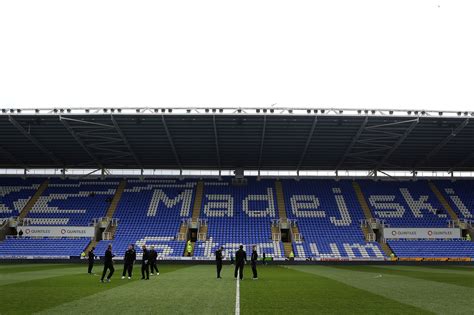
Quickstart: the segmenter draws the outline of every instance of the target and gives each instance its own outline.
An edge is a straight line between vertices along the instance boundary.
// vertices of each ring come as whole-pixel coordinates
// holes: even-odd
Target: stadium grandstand
[[[474,257],[474,141],[474,113],[444,111],[324,109],[273,108],[152,108],[2,109],[0,113],[0,209],[0,259],[76,259],[94,247],[100,256],[110,243],[120,258],[131,243],[137,246],[139,256],[143,245],[155,247],[161,260],[205,261],[213,260],[216,249],[222,245],[229,259],[242,243],[249,252],[254,244],[259,252],[276,261],[315,263],[326,261],[374,261],[382,263],[400,261],[471,261]],[[192,243],[192,252],[187,252],[187,242]]]

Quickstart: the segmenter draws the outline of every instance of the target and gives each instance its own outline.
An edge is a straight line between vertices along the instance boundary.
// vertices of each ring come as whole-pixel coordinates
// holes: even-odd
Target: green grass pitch
[[[246,265],[244,281],[240,282],[240,314],[352,314],[419,314],[427,313],[450,314],[474,314],[474,266],[320,266],[310,265],[288,266],[263,266],[259,265],[259,281],[250,280],[251,269]],[[140,264],[135,266],[133,280],[121,280],[122,265],[116,264],[116,272],[110,283],[99,283],[99,277],[86,274],[86,265],[70,264],[21,264],[17,265],[1,264],[0,269],[0,314],[77,314],[81,313],[94,314],[141,314],[235,314],[236,302],[236,282],[233,278],[233,268],[229,265],[224,266],[221,280],[215,279],[215,267],[211,265],[160,265],[160,276],[153,276],[150,281],[139,281]],[[97,264],[94,270],[98,275],[102,270],[102,265]]]

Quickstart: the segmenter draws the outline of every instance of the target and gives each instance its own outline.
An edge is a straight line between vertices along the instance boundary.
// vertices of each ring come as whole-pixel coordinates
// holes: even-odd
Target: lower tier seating
[[[76,238],[72,239],[64,238],[43,238],[39,239],[27,238],[8,238],[0,243],[0,257],[5,256],[80,256],[83,251],[90,241],[90,238]]]
[[[390,240],[387,242],[398,258],[399,257],[413,258],[418,257],[425,258],[436,257],[440,258],[449,257],[453,258],[458,257],[469,257],[474,258],[474,242],[459,240],[415,240],[417,241],[409,240]]]

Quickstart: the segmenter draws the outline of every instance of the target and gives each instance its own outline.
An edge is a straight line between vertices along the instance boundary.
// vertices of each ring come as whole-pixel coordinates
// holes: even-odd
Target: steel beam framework
[[[314,134],[315,128],[316,130],[317,120],[318,122],[317,117],[316,115],[313,120],[311,128],[309,133],[303,150],[297,166],[296,169],[296,170],[299,174],[299,171],[304,161],[308,149]]]
[[[417,167],[421,167],[440,151],[443,147],[458,134],[469,124],[469,118],[467,118],[460,124],[443,140],[439,143],[427,154],[425,158],[418,163],[417,162]]]
[[[176,149],[170,132],[167,125],[166,120],[164,115],[161,116],[162,120],[163,126],[165,130],[167,137],[173,153],[176,162],[180,169],[180,173],[181,171],[182,173],[183,167],[181,163]]]
[[[64,164],[51,152],[46,148],[32,135],[27,131],[11,116],[9,116],[9,120],[12,125],[19,130],[22,135],[24,136],[32,143],[41,151],[45,154],[54,162],[56,166],[61,167],[63,167]]]

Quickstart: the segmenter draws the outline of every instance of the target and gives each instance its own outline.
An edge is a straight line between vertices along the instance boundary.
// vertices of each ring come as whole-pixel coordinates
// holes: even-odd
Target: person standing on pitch
[[[243,248],[243,245],[240,245],[239,249],[236,253],[236,257],[235,258],[236,262],[235,267],[234,277],[236,280],[239,272],[239,276],[240,280],[243,280],[243,274],[244,264],[246,263],[247,259],[246,253]]]
[[[104,268],[100,282],[104,282],[104,278],[107,271],[108,269],[109,271],[106,281],[109,282],[115,270],[113,266],[113,262],[112,258],[116,256],[112,254],[112,246],[113,245],[109,244],[104,256]]]
[[[143,250],[142,263],[141,271],[142,275],[142,280],[149,280],[149,252],[146,247],[147,246],[143,245],[142,250]],[[145,275],[146,273],[146,277],[145,279]]]
[[[133,265],[136,259],[136,254],[134,248],[133,250],[133,245],[129,245],[127,250],[124,255],[124,267],[122,275],[122,279],[126,279],[125,278],[126,273],[128,273],[128,279],[131,279],[132,275],[133,267]]]
[[[92,247],[88,254],[88,274],[91,274],[92,276],[92,271],[94,263],[94,260],[96,256],[94,253],[95,247]]]
[[[217,279],[221,279],[220,272],[221,274],[222,266],[223,254],[222,252],[224,248],[221,246],[217,251],[216,249],[215,255],[216,259],[217,275]]]
[[[257,280],[258,279],[257,272],[257,262],[258,256],[256,248],[256,245],[253,245],[252,249],[251,262],[251,266],[253,274],[253,280]]]
[[[159,271],[157,265],[157,252],[155,251],[154,246],[151,246],[150,253],[149,251],[150,261],[150,269],[152,277],[154,275],[154,271],[156,271],[156,275],[158,276],[159,275]]]

